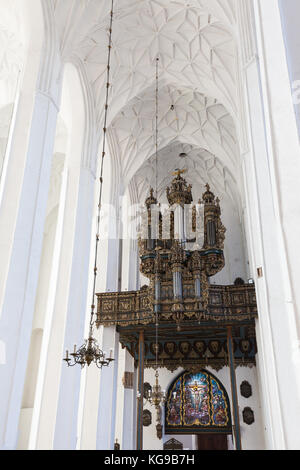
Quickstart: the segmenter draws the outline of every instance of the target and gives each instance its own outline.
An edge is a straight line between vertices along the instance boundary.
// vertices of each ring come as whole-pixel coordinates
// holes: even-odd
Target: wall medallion
[[[162,433],[163,429],[161,424],[157,424],[156,427],[157,436],[160,441],[162,439],[163,431]]]
[[[250,398],[252,395],[252,387],[249,382],[245,381],[243,381],[240,387],[241,396],[243,396],[245,398]]]
[[[145,427],[149,427],[152,423],[152,415],[150,411],[148,410],[144,410],[143,413],[143,426]]]
[[[255,421],[254,414],[253,410],[249,407],[245,407],[243,411],[243,421],[248,425],[252,425]]]

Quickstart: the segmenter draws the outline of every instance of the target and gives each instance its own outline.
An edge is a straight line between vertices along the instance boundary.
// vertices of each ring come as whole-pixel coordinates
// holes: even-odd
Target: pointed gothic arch
[[[167,398],[165,406],[165,434],[198,434],[207,432],[212,433],[216,433],[231,434],[232,430],[230,403],[226,389],[220,381],[212,374],[205,369],[195,373],[186,371],[180,374],[171,384],[167,393]]]

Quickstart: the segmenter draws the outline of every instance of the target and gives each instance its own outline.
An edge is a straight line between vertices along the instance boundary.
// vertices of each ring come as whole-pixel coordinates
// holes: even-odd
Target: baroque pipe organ
[[[140,272],[149,279],[149,285],[141,287],[140,291],[97,294],[97,326],[116,326],[120,334],[120,342],[133,356],[140,371],[139,382],[139,393],[143,398],[143,367],[165,367],[172,371],[181,367],[190,372],[198,372],[209,366],[218,371],[228,364],[230,368],[232,388],[235,387],[234,369],[237,365],[250,367],[255,364],[256,345],[255,336],[255,320],[257,313],[255,286],[239,280],[232,286],[210,285],[210,278],[222,270],[225,265],[224,250],[225,234],[226,230],[222,223],[220,203],[208,186],[197,206],[193,204],[192,188],[182,176],[183,171],[177,171],[171,184],[166,193],[169,206],[166,211],[162,212],[152,189],[145,203],[145,209],[142,219],[141,235],[139,240]],[[233,413],[237,447],[240,447],[240,436],[238,432],[238,416],[236,398],[236,390],[232,389]],[[138,434],[140,432],[138,448],[142,448],[142,413],[138,413]]]

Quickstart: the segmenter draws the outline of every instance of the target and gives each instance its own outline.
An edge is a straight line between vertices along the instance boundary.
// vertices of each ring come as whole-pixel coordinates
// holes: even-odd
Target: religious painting
[[[171,426],[180,426],[182,421],[181,417],[182,399],[182,384],[181,379],[175,383],[170,392],[170,395],[167,404],[167,409],[168,421]]]
[[[195,373],[185,373],[175,380],[168,392],[168,398],[166,404],[166,433],[180,433],[189,432],[210,431],[231,432],[230,406],[227,394],[222,384],[211,374],[205,371]]]
[[[228,413],[226,400],[224,394],[216,380],[211,378],[211,387],[212,419],[213,425],[220,426],[226,426],[228,423]]]
[[[189,374],[184,376],[184,414],[183,412],[184,420],[184,425],[195,426],[206,426],[210,424],[209,407],[209,381],[207,374],[203,373],[196,374]]]

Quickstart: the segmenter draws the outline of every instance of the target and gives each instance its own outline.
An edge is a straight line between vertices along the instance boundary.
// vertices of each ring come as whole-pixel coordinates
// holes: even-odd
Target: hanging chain
[[[100,177],[100,185],[98,205],[97,224],[95,250],[94,273],[93,288],[92,299],[91,312],[90,325],[90,329],[92,329],[94,322],[95,307],[96,285],[97,275],[98,267],[97,269],[98,252],[100,236],[100,226],[101,210],[103,187],[103,182],[104,160],[106,153],[106,140],[107,130],[108,106],[110,83],[110,67],[112,44],[112,31],[114,8],[114,0],[112,0],[111,3],[110,21],[109,32],[108,58],[107,63],[107,70],[106,93],[104,115],[103,138],[103,144],[101,160]]]
[[[156,198],[158,201],[158,95],[159,91],[158,86],[159,74],[158,72],[159,58],[156,58],[156,100],[155,107],[156,105],[155,120],[155,147],[156,161],[155,166],[156,164],[155,175]]]
[[[155,104],[156,107],[155,112],[155,150],[156,154],[155,165],[155,177],[156,195],[157,205],[158,203],[158,96],[159,90],[158,85],[159,75],[158,70],[159,62],[159,58],[156,58],[156,90],[155,97],[156,95]],[[156,303],[155,327],[156,329],[156,373],[158,373],[158,304]],[[156,289],[156,285],[158,278],[159,259],[158,261],[159,253],[156,249],[156,258],[157,256],[156,262],[155,285],[155,291]],[[156,302],[159,300],[156,298]],[[158,249],[158,244],[157,247]]]

